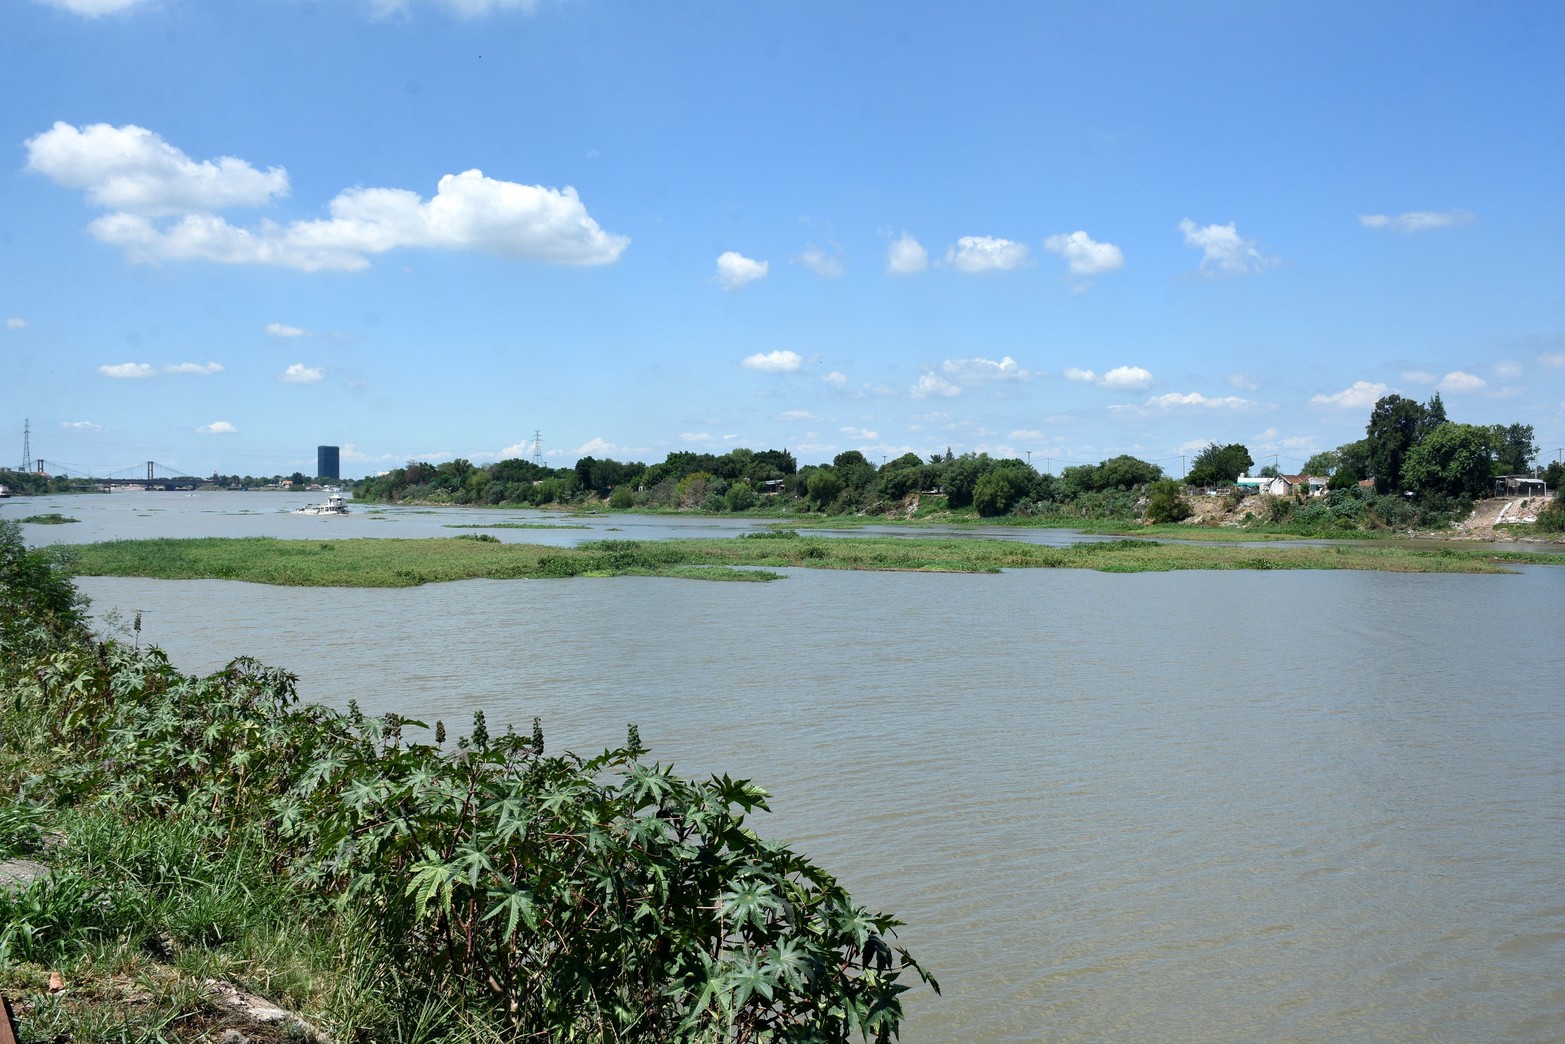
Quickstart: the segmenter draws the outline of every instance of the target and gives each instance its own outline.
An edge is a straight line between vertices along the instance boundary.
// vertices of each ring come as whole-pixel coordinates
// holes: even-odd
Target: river
[[[1119,575],[1052,569],[976,576],[788,570],[785,581],[756,585],[640,578],[466,582],[401,590],[278,589],[224,581],[82,580],[101,620],[143,611],[143,635],[188,670],[208,671],[243,653],[297,671],[307,699],[409,713],[465,730],[473,709],[525,732],[541,716],[549,746],[591,752],[619,741],[633,721],[655,756],[694,776],[718,770],[753,777],[774,795],[759,830],[794,842],[840,876],[859,900],[907,919],[901,939],[940,977],[945,995],[910,992],[904,1041],[1560,1040],[1565,1019],[1565,717],[1564,570],[1534,566],[1511,576],[1436,576],[1341,572],[1201,572]],[[282,516],[264,495],[134,494],[8,502],[5,517],[58,509],[82,524],[25,528],[29,540],[135,535],[312,535],[342,523],[389,535],[450,535],[446,523],[560,517],[486,512],[358,514],[342,520]],[[737,533],[745,522],[595,516],[586,530],[497,530],[504,540]]]

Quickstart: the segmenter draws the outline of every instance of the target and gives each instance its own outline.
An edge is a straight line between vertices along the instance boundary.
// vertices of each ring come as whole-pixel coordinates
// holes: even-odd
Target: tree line
[[[463,459],[434,464],[417,462],[356,483],[355,496],[370,501],[540,506],[602,500],[615,509],[643,508],[692,510],[716,513],[770,509],[787,512],[812,511],[830,514],[873,513],[903,509],[916,497],[933,495],[946,507],[990,517],[1068,504],[1091,517],[1114,517],[1137,488],[1164,478],[1161,467],[1125,454],[1096,464],[1067,467],[1058,475],[1041,473],[1020,458],[996,458],[983,453],[906,454],[877,466],[858,449],[839,453],[828,463],[800,467],[789,450],[737,448],[721,455],[680,451],[653,465],[585,457],[569,468],[548,468],[518,458],[481,466]]]
[[[356,496],[369,501],[534,506],[604,503],[616,511],[634,508],[723,512],[870,514],[941,508],[986,517],[1023,516],[1174,521],[1190,514],[1184,486],[1229,488],[1256,463],[1245,445],[1212,443],[1195,457],[1182,485],[1156,464],[1126,454],[1045,474],[1020,458],[996,458],[983,453],[906,454],[877,465],[857,449],[840,452],[828,463],[800,466],[789,450],[739,448],[720,454],[679,451],[652,465],[585,456],[570,467],[553,468],[517,458],[480,466],[462,458],[437,464],[415,462],[357,483]],[[1353,529],[1371,525],[1439,525],[1488,492],[1496,476],[1528,473],[1538,454],[1533,427],[1522,423],[1485,426],[1450,422],[1438,393],[1426,403],[1390,394],[1373,406],[1363,438],[1311,456],[1303,473],[1327,478],[1336,498],[1335,524]],[[1543,476],[1558,487],[1563,468],[1556,462]]]

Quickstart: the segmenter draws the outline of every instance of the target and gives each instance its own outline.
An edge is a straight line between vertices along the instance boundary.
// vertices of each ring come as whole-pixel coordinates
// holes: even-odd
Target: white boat
[[[345,496],[335,493],[330,495],[325,503],[321,504],[311,505],[298,509],[293,513],[308,515],[345,515],[349,513]]]
[[[0,499],[10,498],[11,494],[9,490],[6,486],[0,484]]]

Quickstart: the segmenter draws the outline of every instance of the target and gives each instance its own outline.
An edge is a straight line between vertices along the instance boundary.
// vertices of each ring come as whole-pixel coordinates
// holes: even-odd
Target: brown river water
[[[1121,576],[1055,569],[974,576],[789,570],[785,581],[756,585],[639,578],[465,582],[402,590],[279,589],[229,582],[83,579],[101,621],[143,611],[143,635],[188,670],[207,671],[245,653],[298,672],[307,699],[403,712],[465,730],[474,709],[525,732],[541,716],[550,748],[591,752],[619,742],[633,721],[656,756],[692,776],[724,771],[754,778],[774,795],[760,832],[790,840],[840,876],[859,900],[907,919],[901,938],[940,978],[945,995],[911,991],[904,1041],[1561,1041],[1565,1029],[1565,568],[1531,567],[1511,576],[1425,576],[1340,572],[1194,572]],[[6,502],[5,518],[55,510],[84,520],[76,526],[24,527],[30,541],[102,539],[107,535],[451,535],[445,523],[507,519],[588,524],[589,530],[497,530],[502,539],[564,541],[742,532],[739,521],[398,512],[337,519],[289,516],[267,495],[129,494]],[[1063,543],[1072,534],[1006,531],[1005,535]]]

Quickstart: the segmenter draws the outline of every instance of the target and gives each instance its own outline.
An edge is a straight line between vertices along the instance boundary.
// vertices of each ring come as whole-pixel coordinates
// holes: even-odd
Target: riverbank
[[[115,541],[72,547],[71,568],[82,575],[188,579],[225,579],[290,586],[399,587],[468,579],[535,579],[639,575],[728,580],[771,580],[777,568],[803,568],[983,573],[1004,569],[1075,568],[1124,573],[1181,570],[1364,570],[1429,573],[1504,573],[1512,565],[1565,564],[1560,555],[1516,551],[1406,548],[1393,545],[1289,544],[1250,546],[1120,540],[1055,547],[1009,541],[965,538],[871,537],[810,538],[786,531],[754,533],[732,539],[589,542],[573,548],[462,539],[353,539],[314,541],[255,538]]]
[[[1188,497],[1193,513],[1183,522],[1152,524],[1133,518],[1107,518],[1060,514],[1010,514],[984,517],[972,508],[949,508],[940,497],[923,502],[911,497],[904,508],[876,514],[821,514],[753,508],[738,512],[713,513],[696,509],[638,506],[613,510],[606,501],[591,500],[575,505],[458,505],[445,501],[406,500],[398,506],[433,512],[445,510],[506,511],[521,508],[558,514],[562,520],[583,516],[624,515],[651,518],[750,520],[776,528],[850,532],[866,528],[982,527],[1033,530],[1070,530],[1102,536],[1144,537],[1201,542],[1281,542],[1301,540],[1374,541],[1449,541],[1468,544],[1493,541],[1565,546],[1565,534],[1540,531],[1529,524],[1495,525],[1493,520],[1502,514],[1501,506],[1517,498],[1479,501],[1471,516],[1446,528],[1334,525],[1292,520],[1272,521],[1271,503],[1284,499],[1264,495],[1235,502],[1219,497]],[[550,528],[545,522],[519,525],[496,524],[491,528]],[[355,501],[373,514],[385,509],[373,501]]]
[[[530,734],[490,734],[481,711],[464,737],[392,714],[375,717],[300,703],[293,675],[242,657],[208,677],[181,674],[160,651],[92,637],[79,598],[45,552],[25,549],[10,522],[0,524],[0,821],[0,861],[24,861],[26,880],[0,881],[0,994],[15,1000],[20,1041],[199,1041],[234,1031],[243,1040],[308,1040],[304,1030],[222,1014],[229,981],[280,1002],[337,1040],[496,1044],[508,1040],[836,1039],[897,1036],[907,979],[934,983],[893,940],[898,919],[857,906],[831,874],[787,846],[762,839],[749,824],[768,808],[762,788],[725,775],[689,781],[654,763],[632,724],[622,745],[594,757],[547,753],[537,717]]]

